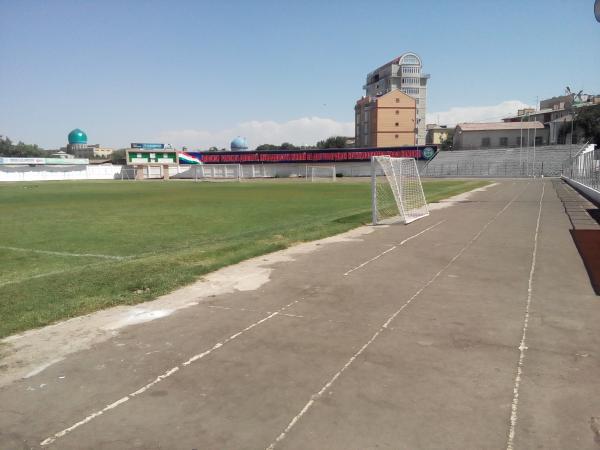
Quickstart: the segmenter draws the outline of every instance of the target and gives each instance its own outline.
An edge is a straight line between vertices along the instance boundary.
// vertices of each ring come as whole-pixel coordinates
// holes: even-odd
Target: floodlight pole
[[[535,138],[537,134],[537,129],[534,123],[533,126],[533,167],[531,175],[535,178]]]
[[[531,122],[529,115],[528,113],[527,115],[527,176],[529,176],[529,134],[529,122]]]
[[[520,151],[519,155],[520,157],[519,161],[520,165],[520,170],[522,170],[522,152],[523,148],[522,144],[523,132],[523,122],[524,114],[521,118],[520,125]]]
[[[574,123],[575,115],[573,106],[571,106],[571,126],[570,143],[569,152],[570,150],[570,155],[572,155],[573,134],[574,130]]]

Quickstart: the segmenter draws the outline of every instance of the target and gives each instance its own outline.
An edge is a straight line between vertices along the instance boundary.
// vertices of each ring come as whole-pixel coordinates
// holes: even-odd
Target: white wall
[[[91,165],[61,166],[33,166],[23,165],[21,166],[0,166],[0,181],[34,181],[67,180],[102,180],[121,179],[122,171],[125,166],[115,165]]]

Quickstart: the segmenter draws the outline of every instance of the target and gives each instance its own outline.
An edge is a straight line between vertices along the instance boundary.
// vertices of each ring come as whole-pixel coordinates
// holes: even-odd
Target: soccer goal
[[[395,217],[406,224],[428,215],[429,213],[415,159],[411,158],[395,158],[387,156],[373,156],[371,162],[372,214],[373,225],[390,221],[393,222]]]
[[[131,168],[123,166],[121,169],[120,174],[120,179],[123,180],[135,180],[136,172],[135,168]]]
[[[194,176],[195,181],[204,181],[219,180],[228,181],[226,180],[240,181],[243,177],[242,169],[240,164],[201,164],[193,166],[195,167]]]
[[[328,166],[306,166],[306,179],[312,182],[321,181],[336,181],[336,169],[334,165]]]

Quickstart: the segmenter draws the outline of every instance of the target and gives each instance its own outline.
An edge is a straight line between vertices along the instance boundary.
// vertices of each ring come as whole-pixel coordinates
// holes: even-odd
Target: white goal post
[[[194,177],[195,181],[224,180],[229,180],[240,181],[243,176],[242,168],[240,164],[200,164],[194,166]]]
[[[387,156],[373,156],[371,160],[372,221],[374,225],[381,223],[386,219],[398,218],[406,224],[430,214],[428,208],[417,167],[416,160],[412,158],[395,158]]]
[[[323,180],[331,181],[336,182],[336,170],[335,165],[328,165],[326,166],[306,166],[306,179],[312,182]]]

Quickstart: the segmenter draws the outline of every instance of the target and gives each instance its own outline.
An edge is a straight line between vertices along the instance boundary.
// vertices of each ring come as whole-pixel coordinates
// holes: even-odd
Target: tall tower
[[[363,87],[368,97],[378,97],[391,91],[397,89],[412,97],[416,100],[416,139],[417,145],[424,145],[426,137],[426,116],[427,82],[431,75],[422,73],[422,62],[420,57],[416,54],[412,52],[407,52],[371,72],[367,76],[366,83]]]

